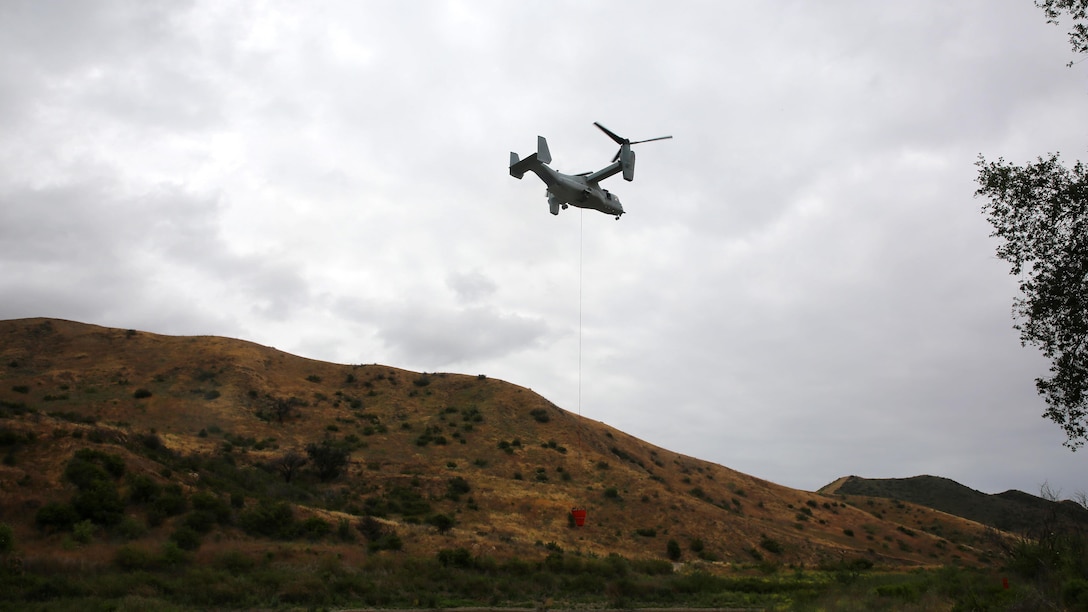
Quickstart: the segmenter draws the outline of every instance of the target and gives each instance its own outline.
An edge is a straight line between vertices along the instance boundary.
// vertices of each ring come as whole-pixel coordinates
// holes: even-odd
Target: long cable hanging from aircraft
[[[634,181],[635,154],[631,147],[636,144],[673,138],[671,135],[636,141],[619,136],[599,123],[594,121],[595,126],[621,146],[609,165],[597,171],[571,175],[558,172],[547,165],[553,161],[546,139],[538,135],[537,150],[522,160],[515,151],[510,153],[509,174],[520,180],[526,172],[533,172],[545,183],[550,213],[556,215],[570,205],[583,209],[589,208],[613,215],[618,221],[625,212],[619,198],[600,186],[599,182],[620,172],[626,181]],[[578,333],[578,379],[577,386],[578,420],[577,427],[579,452],[583,455],[581,407],[582,399],[582,364],[583,256],[583,218],[580,214],[579,228]],[[586,514],[585,507],[573,507],[571,511],[571,519],[576,526],[584,525]]]
[[[580,213],[579,222],[578,307],[578,369],[577,392],[577,407],[578,419],[576,426],[578,441],[577,451],[580,456],[578,460],[585,461],[585,450],[582,435],[583,424],[581,411],[582,399],[582,335],[583,321],[582,317],[583,309],[583,270],[584,216]],[[571,518],[575,526],[584,526],[588,510],[583,506],[576,506],[571,508]]]

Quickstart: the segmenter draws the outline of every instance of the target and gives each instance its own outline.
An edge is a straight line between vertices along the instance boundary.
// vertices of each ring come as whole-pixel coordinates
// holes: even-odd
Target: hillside
[[[233,549],[291,555],[330,549],[345,559],[386,554],[433,556],[437,551],[458,548],[497,558],[540,558],[559,550],[582,555],[667,558],[670,540],[680,561],[817,564],[861,556],[885,567],[985,562],[996,550],[982,526],[921,507],[876,500],[853,506],[833,496],[791,489],[721,466],[651,445],[607,425],[572,414],[527,389],[482,375],[412,372],[382,365],[342,365],[310,360],[245,341],[216,337],[175,337],[48,319],[0,320],[0,520],[13,528],[17,552],[25,557],[81,559],[81,563],[109,563],[120,545],[174,540],[187,545],[197,557]],[[585,526],[571,526],[570,508],[584,506],[588,515]]]
[[[1043,524],[1049,524],[1055,520],[1066,521],[1088,527],[1088,510],[1072,502],[1056,502],[1015,490],[993,495],[983,493],[946,478],[924,475],[907,478],[869,479],[853,476],[841,478],[819,490],[822,494],[884,498],[909,502],[958,516],[1005,531],[1020,533],[1029,532]]]

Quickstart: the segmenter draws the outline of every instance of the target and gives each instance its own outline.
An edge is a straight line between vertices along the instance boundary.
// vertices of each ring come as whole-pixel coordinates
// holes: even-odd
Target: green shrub
[[[180,486],[174,482],[165,486],[160,494],[152,503],[152,510],[161,516],[166,517],[179,515],[185,512],[188,506],[188,502]]]
[[[291,539],[298,536],[302,528],[296,519],[290,505],[285,502],[271,502],[265,501],[256,507],[240,514],[238,521],[242,529],[251,535],[280,539]]]
[[[190,499],[193,508],[208,514],[214,518],[214,521],[222,525],[230,525],[232,514],[231,508],[226,501],[212,494],[205,491],[201,491],[193,494]]]
[[[153,566],[155,562],[154,555],[145,549],[128,545],[124,545],[117,548],[114,555],[114,564],[123,571],[145,571]]]
[[[312,443],[306,447],[306,451],[310,458],[320,480],[329,481],[336,478],[347,464],[350,456],[348,451],[342,447],[334,444],[329,440],[324,440],[320,445]]]
[[[767,551],[776,554],[783,552],[783,546],[776,540],[763,536],[760,542],[760,547]]]
[[[546,423],[550,421],[550,417],[545,409],[538,408],[530,411],[530,415],[539,423]]]
[[[12,551],[14,547],[14,532],[11,526],[6,523],[0,523],[0,554],[8,553]]]
[[[114,525],[119,523],[123,517],[124,503],[114,484],[108,481],[96,481],[87,486],[80,489],[72,499],[72,506],[80,517],[101,525]]]
[[[680,559],[682,551],[680,546],[677,541],[671,539],[667,541],[666,552],[669,559],[673,561],[677,561]]]
[[[429,517],[428,517],[427,522],[436,528],[440,533],[448,532],[454,525],[454,519],[444,514],[437,514]]]
[[[341,541],[348,542],[354,541],[355,537],[351,529],[351,525],[349,520],[345,518],[339,518],[337,525],[337,536]]]
[[[79,519],[79,515],[71,504],[55,502],[51,502],[38,509],[35,516],[35,523],[38,528],[44,530],[52,530],[65,531],[70,530]]]
[[[138,388],[133,392],[133,397],[137,399],[142,399],[147,398],[152,396],[152,392],[145,388]]]
[[[201,535],[194,529],[187,525],[180,525],[174,532],[170,534],[170,541],[174,542],[180,549],[190,551],[198,549],[201,543]]]
[[[308,538],[314,540],[319,539],[327,535],[331,532],[331,527],[330,523],[318,517],[314,516],[306,519],[301,525],[301,532]]]
[[[148,530],[145,524],[136,517],[126,516],[117,527],[117,534],[125,540],[133,540],[145,536]]]
[[[447,567],[470,568],[474,566],[474,560],[470,551],[462,547],[454,549],[440,549],[437,554],[437,559],[442,566]]]
[[[94,534],[96,530],[94,523],[89,520],[78,521],[73,527],[72,534],[73,540],[81,544],[88,544],[92,542]]]
[[[208,511],[202,510],[194,510],[185,516],[181,524],[197,533],[204,534],[210,532],[216,522],[215,515]]]
[[[249,556],[242,552],[235,550],[230,550],[222,553],[214,560],[214,565],[230,572],[235,575],[251,570],[256,565],[254,560]]]

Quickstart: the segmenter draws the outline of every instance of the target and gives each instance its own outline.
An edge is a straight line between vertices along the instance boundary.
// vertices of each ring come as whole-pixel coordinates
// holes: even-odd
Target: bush
[[[81,544],[87,544],[91,543],[96,529],[94,523],[89,520],[84,520],[77,523],[73,526],[73,540]]]
[[[170,536],[170,540],[177,545],[177,547],[183,550],[190,551],[198,549],[201,543],[201,536],[196,530],[186,525],[181,525]]]
[[[435,527],[441,533],[447,533],[454,525],[454,519],[444,514],[437,514],[428,518],[427,522]]]
[[[471,487],[467,481],[461,476],[451,478],[447,482],[447,490],[446,497],[451,500],[458,501],[461,495],[469,493],[471,491]]]
[[[165,517],[174,516],[184,513],[188,506],[188,502],[185,497],[180,486],[174,482],[164,487],[161,494],[153,501],[152,508],[155,512]]]
[[[152,392],[145,388],[138,388],[133,392],[133,397],[137,399],[142,399],[147,398],[152,396]]]
[[[97,481],[88,486],[81,489],[72,499],[72,506],[80,517],[90,520],[99,525],[114,525],[119,523],[123,517],[124,505],[115,485],[108,481]]]
[[[530,415],[539,423],[546,423],[550,421],[550,417],[545,409],[538,408],[530,411]]]
[[[461,547],[454,549],[440,549],[437,554],[437,559],[443,567],[471,568],[474,564],[474,560],[472,555],[469,550]]]
[[[125,464],[123,458],[117,455],[91,449],[84,448],[77,451],[69,461],[68,468],[71,468],[75,464],[88,463],[102,468],[110,475],[106,478],[112,477],[117,478],[125,474]],[[73,480],[71,481],[78,486],[80,483]],[[68,472],[66,467],[66,477]]]
[[[772,553],[777,554],[781,553],[783,549],[782,545],[776,540],[764,536],[760,542],[760,547]]]
[[[148,569],[154,565],[155,560],[153,555],[145,549],[132,546],[126,545],[118,548],[115,553],[114,558],[114,564],[123,571],[143,571]]]
[[[240,514],[238,523],[250,535],[267,537],[279,539],[291,539],[298,536],[301,528],[290,505],[285,502],[262,502],[262,503],[257,507]]]
[[[78,514],[71,504],[52,502],[40,507],[35,516],[35,523],[38,528],[44,530],[53,529],[61,531],[65,531],[70,530],[79,518]]]
[[[128,478],[129,494],[129,499],[131,503],[138,504],[152,502],[157,499],[162,490],[158,483],[145,474],[140,474]]]
[[[215,524],[215,516],[210,512],[202,510],[195,510],[187,515],[181,524],[197,533],[204,534],[209,533]],[[186,547],[179,542],[183,549]]]
[[[122,538],[126,540],[132,540],[142,537],[147,534],[148,530],[145,524],[136,517],[126,516],[117,527],[117,534]]]
[[[200,491],[191,496],[190,501],[194,509],[208,514],[213,517],[214,521],[222,525],[227,525],[231,523],[232,512],[230,507],[227,502],[212,494],[204,491]]]
[[[680,546],[677,541],[670,539],[667,543],[666,550],[668,558],[673,561],[678,561],[681,556],[681,550]]]
[[[318,517],[310,517],[301,523],[301,530],[307,538],[314,540],[322,538],[331,532],[331,527],[330,523]]]
[[[329,440],[324,440],[320,445],[312,443],[306,447],[306,451],[310,458],[320,480],[326,482],[336,478],[349,461],[349,453],[346,449],[336,446]]]
[[[0,523],[0,554],[12,552],[14,546],[14,533],[12,527],[6,523]]]

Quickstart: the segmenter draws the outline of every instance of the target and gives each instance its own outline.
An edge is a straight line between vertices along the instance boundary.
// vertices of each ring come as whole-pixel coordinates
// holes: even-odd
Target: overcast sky
[[[558,405],[667,448],[796,488],[812,490],[850,473],[875,478],[938,474],[991,494],[1014,488],[1037,494],[1044,481],[1067,496],[1088,489],[1088,448],[1071,453],[1033,386],[1048,366],[1034,348],[1021,348],[1010,314],[1017,288],[974,196],[977,155],[1023,163],[1056,150],[1068,161],[1088,157],[1088,63],[1076,64],[1064,33],[1027,0],[676,2],[621,1],[147,2],[2,0],[0,4],[0,319],[47,316],[167,334],[238,337],[318,360],[486,375],[531,388]],[[532,153],[538,134],[548,137],[555,169],[575,174],[605,167],[617,148],[593,122],[635,140],[671,134],[675,139],[639,145],[636,181],[606,180],[628,212],[622,219],[572,208],[553,218],[537,177],[514,180],[507,171],[509,152]]]

